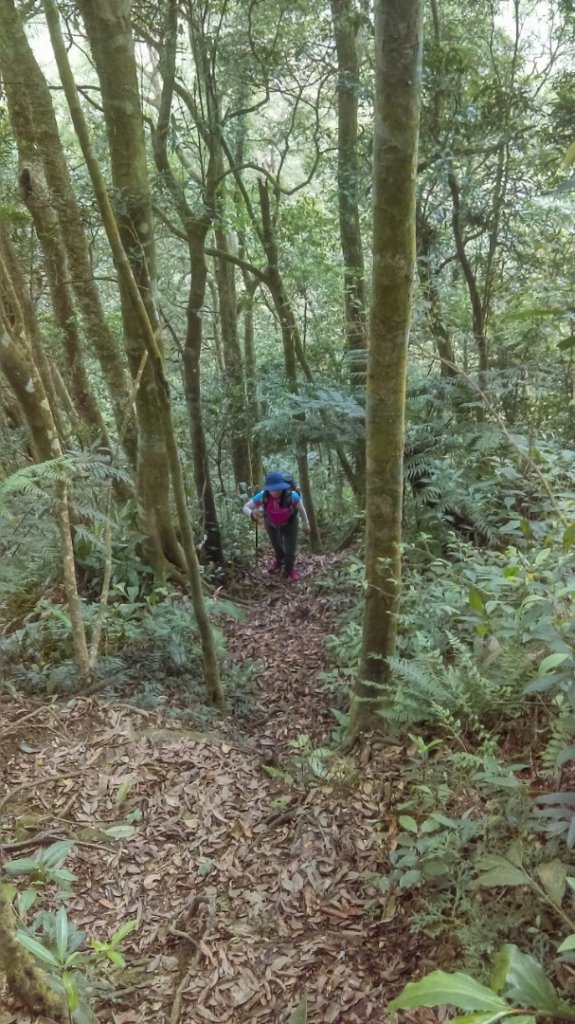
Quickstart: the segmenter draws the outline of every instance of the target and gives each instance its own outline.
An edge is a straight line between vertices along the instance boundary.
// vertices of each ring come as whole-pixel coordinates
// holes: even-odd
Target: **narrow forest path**
[[[221,734],[201,734],[117,701],[78,699],[54,707],[4,702],[0,744],[4,752],[0,794],[0,853],[5,859],[10,840],[20,841],[16,856],[28,856],[55,837],[78,840],[68,862],[79,879],[67,904],[70,917],[91,938],[105,939],[124,921],[138,917],[139,926],[124,944],[129,967],[117,983],[116,999],[100,991],[98,1019],[116,1024],[229,1022],[233,1024],[283,1024],[305,997],[308,1011],[296,1020],[314,1024],[383,1024],[387,1001],[424,961],[423,945],[415,949],[407,936],[406,911],[378,889],[377,877],[386,872],[394,794],[401,789],[401,750],[371,744],[353,759],[337,757],[322,763],[326,778],[317,778],[307,763],[312,747],[333,728],[332,697],[314,679],[324,662],[324,638],[333,628],[328,603],[312,585],[328,564],[307,559],[300,583],[288,585],[257,570],[247,582],[253,603],[244,621],[228,620],[225,629],[230,652],[241,660],[257,658],[262,666],[254,681],[258,701],[244,723],[246,742],[237,739],[236,723],[223,721]],[[298,752],[289,742],[308,735],[311,744]]]

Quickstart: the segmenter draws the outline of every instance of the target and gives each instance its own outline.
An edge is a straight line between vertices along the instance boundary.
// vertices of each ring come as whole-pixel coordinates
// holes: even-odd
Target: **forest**
[[[0,1024],[443,1024],[527,1024],[575,1019],[575,310],[570,260],[575,182],[575,7],[565,0],[0,0]]]

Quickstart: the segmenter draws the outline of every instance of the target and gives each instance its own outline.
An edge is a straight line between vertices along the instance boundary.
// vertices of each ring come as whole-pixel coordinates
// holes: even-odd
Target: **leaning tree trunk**
[[[0,66],[11,115],[11,123],[22,151],[23,146],[41,163],[49,192],[49,202],[57,214],[59,226],[69,265],[73,266],[71,284],[83,322],[85,333],[97,356],[111,397],[118,436],[132,465],[135,469],[137,439],[136,426],[131,416],[126,422],[126,410],[131,406],[133,399],[123,359],[116,341],[106,321],[102,304],[94,278],[82,214],[71,181],[61,141],[49,87],[27,40],[22,21],[11,0],[0,0]]]
[[[174,496],[193,608],[197,623],[202,652],[205,683],[211,702],[223,708],[224,699],[214,638],[203,596],[201,575],[187,509],[185,487],[173,422],[168,383],[165,376],[162,353],[130,260],[124,246],[82,110],[61,32],[58,13],[54,0],[43,0],[43,5],[61,80],[73,123],[89,173],[103,224],[123,288],[132,305],[140,330],[147,362],[153,370],[163,440]]]
[[[128,257],[152,329],[158,337],[158,325],[153,295],[155,284],[155,261],[152,208],[147,167],[147,159],[130,16],[130,0],[78,0],[100,84],[114,188],[116,193],[116,218],[124,250]],[[178,568],[185,569],[185,562],[172,520],[169,496],[169,462],[155,371],[149,359],[141,370],[146,348],[142,335],[139,312],[135,309],[130,287],[123,276],[119,275],[122,315],[129,364],[134,379],[141,373],[141,382],[136,394],[138,422],[138,496],[143,512],[146,533],[150,539],[149,555],[152,560],[158,550]]]
[[[361,666],[352,707],[352,732],[372,727],[378,711],[382,685],[391,681],[389,658],[395,650],[401,579],[401,537],[407,355],[415,262],[415,211],[417,151],[420,104],[423,0],[376,0],[376,90],[374,119],[373,192],[373,273],[369,348],[367,417],[366,588]]]
[[[11,315],[0,298],[0,368],[19,402],[31,433],[37,461],[46,461],[63,457],[62,452],[48,398],[40,375],[33,361],[25,336],[19,330],[17,338],[13,334],[10,323]],[[80,680],[84,686],[89,684],[91,677],[86,636],[77,584],[67,486],[65,479],[55,481],[56,516],[62,547],[64,585],[70,619],[75,658]],[[5,294],[5,282],[1,279],[5,267],[0,265],[0,291]]]

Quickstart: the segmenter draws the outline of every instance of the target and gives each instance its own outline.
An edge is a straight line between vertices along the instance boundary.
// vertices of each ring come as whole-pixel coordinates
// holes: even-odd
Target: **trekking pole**
[[[259,548],[258,531],[258,522],[256,518],[255,523],[255,567],[257,571],[258,565]]]

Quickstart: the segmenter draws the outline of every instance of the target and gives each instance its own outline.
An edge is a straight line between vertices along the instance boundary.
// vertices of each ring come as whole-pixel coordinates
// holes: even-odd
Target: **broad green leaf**
[[[469,592],[468,596],[469,604],[472,610],[482,615],[485,613],[485,603],[482,594],[476,587],[472,587]]]
[[[538,874],[542,885],[546,893],[553,901],[556,905],[560,906],[566,889],[566,880],[568,867],[558,859],[554,859],[548,862],[542,863],[538,866]]]
[[[10,877],[30,873],[38,869],[38,861],[32,858],[23,858],[10,861],[3,865],[3,872]]]
[[[485,872],[478,877],[476,884],[479,887],[510,887],[528,884],[530,878],[522,870],[515,867],[507,862],[499,867],[493,868]]]
[[[545,657],[539,666],[539,671],[540,675],[544,675],[549,671],[563,663],[572,656],[566,652],[556,652]]]
[[[18,896],[18,912],[20,917],[24,917],[28,911],[33,906],[37,899],[38,893],[35,889],[29,888]]]
[[[398,821],[401,827],[406,830],[413,833],[418,833],[418,826],[416,821],[411,816],[407,815],[400,815]]]
[[[422,875],[420,870],[413,868],[402,874],[399,880],[399,888],[407,888],[419,883],[421,881]]]
[[[74,847],[74,842],[70,840],[61,840],[47,847],[40,855],[38,859],[43,866],[50,868],[57,868]]]
[[[401,994],[389,1003],[388,1008],[392,1012],[400,1009],[409,1010],[421,1006],[432,1007],[448,1004],[467,1011],[482,1010],[510,1012],[511,1006],[493,991],[467,975],[459,972],[451,974],[437,969],[418,982],[409,982]]]
[[[505,970],[505,980],[506,988],[510,987],[514,1000],[526,1008],[531,1008],[542,1011],[551,1016],[560,1016],[561,1002],[554,987],[547,977],[542,967],[533,957],[523,953],[514,944],[506,944],[497,957],[501,971]]]
[[[308,1004],[307,995],[305,992],[297,1006],[292,1012],[289,1017],[288,1024],[307,1024],[308,1018]]]
[[[36,939],[24,932],[19,930],[16,934],[19,942],[23,946],[39,960],[56,968],[60,966],[58,961],[52,952]]]
[[[56,929],[55,933],[56,939],[56,945],[59,959],[63,963],[66,957],[69,935],[69,928],[67,915],[65,907],[61,906],[56,915]]]
[[[556,951],[560,953],[570,951],[575,949],[575,934],[571,934],[562,942]]]
[[[513,848],[507,857],[496,854],[489,854],[479,858],[476,863],[476,869],[479,873],[476,884],[479,887],[513,886],[529,884],[530,878],[520,866],[520,853]]]

